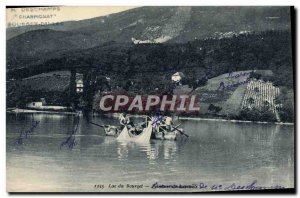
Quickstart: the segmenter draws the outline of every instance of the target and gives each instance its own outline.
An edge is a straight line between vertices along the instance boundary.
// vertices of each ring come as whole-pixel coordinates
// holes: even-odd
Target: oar
[[[105,128],[103,127],[107,127],[104,125],[100,125],[92,122],[88,122],[90,123],[97,126]]]
[[[180,132],[181,134],[187,136],[185,137],[189,137],[190,136],[186,134],[177,128],[178,127],[182,124],[180,124],[175,127],[173,126],[172,125],[173,129],[174,129]]]
[[[181,124],[182,123],[178,124],[177,126],[174,127],[173,125],[172,127],[177,129]],[[172,131],[173,131],[173,130],[172,129]]]

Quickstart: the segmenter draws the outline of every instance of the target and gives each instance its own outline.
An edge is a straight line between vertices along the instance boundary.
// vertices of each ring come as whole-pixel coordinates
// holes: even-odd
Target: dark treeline
[[[112,87],[122,87],[128,89],[149,91],[157,88],[164,89],[169,82],[172,74],[178,71],[185,73],[187,83],[193,84],[196,80],[200,80],[205,77],[209,78],[217,76],[224,73],[235,71],[259,69],[264,70],[270,69],[274,72],[274,76],[270,80],[277,85],[293,88],[293,71],[291,37],[290,31],[269,31],[259,33],[243,34],[229,38],[215,39],[197,40],[183,44],[122,44],[114,42],[109,42],[102,46],[82,51],[83,50],[63,53],[60,57],[45,61],[43,64],[32,65],[25,65],[25,69],[12,71],[11,68],[8,72],[8,78],[21,78],[34,75],[39,73],[68,68],[77,67],[81,70],[91,69],[92,75],[109,76],[113,79]],[[130,80],[131,87],[127,87]]]
[[[148,78],[147,82],[161,82],[161,77],[168,80],[173,73],[177,71],[183,72],[186,76],[188,81],[192,82],[196,80],[200,80],[205,77],[211,78],[229,72],[247,70],[273,70],[274,76],[270,79],[275,85],[286,86],[292,89],[293,83],[293,72],[291,38],[289,32],[277,31],[270,31],[257,34],[247,34],[236,36],[231,38],[200,40],[179,45],[157,45],[147,44],[135,46],[129,50],[128,63],[124,74],[134,79],[141,79]]]

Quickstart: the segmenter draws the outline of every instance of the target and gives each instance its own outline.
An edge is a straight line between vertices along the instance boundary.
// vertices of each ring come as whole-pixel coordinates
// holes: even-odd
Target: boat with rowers
[[[179,135],[184,135],[187,137],[189,136],[183,132],[185,131],[181,128],[177,128],[181,125],[179,124],[175,126],[172,121],[172,118],[167,116],[163,117],[155,116],[151,117],[147,116],[145,122],[133,124],[130,120],[128,115],[124,113],[124,114],[121,113],[119,117],[120,122],[120,126],[108,125],[101,125],[91,122],[90,123],[104,128],[105,134],[108,136],[116,136],[118,140],[124,140],[135,141],[139,142],[142,140],[148,139],[150,133],[149,141],[151,137],[152,139],[169,140],[176,140]]]
[[[126,125],[125,127],[124,127],[122,131],[117,138],[118,141],[131,141],[139,143],[148,143],[150,140],[152,132],[152,123],[148,121],[146,129],[145,127],[142,132],[138,134],[131,132],[130,128],[129,131]]]

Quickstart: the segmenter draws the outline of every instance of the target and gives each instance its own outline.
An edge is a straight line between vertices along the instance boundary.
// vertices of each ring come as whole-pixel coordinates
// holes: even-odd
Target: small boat
[[[126,141],[145,142],[149,141],[152,137],[152,139],[167,140],[176,140],[179,134],[184,135],[187,137],[190,137],[186,134],[185,134],[183,129],[181,128],[177,128],[180,124],[176,126],[172,126],[171,130],[167,130],[164,124],[158,127],[153,127],[151,123],[153,122],[151,121],[146,121],[148,122],[139,123],[135,126],[133,126],[134,131],[130,129],[130,126],[125,126],[122,131],[120,130],[118,126],[108,125],[101,125],[91,122],[90,123],[97,126],[104,128],[104,129],[106,136],[118,136],[118,140]]]
[[[166,140],[176,140],[177,134],[178,134],[177,131],[168,131],[164,130],[162,133],[162,131],[156,132],[154,132],[154,137],[155,139]]]
[[[160,126],[154,130],[153,129],[154,137],[155,139],[166,140],[176,140],[177,136],[180,133],[178,132],[183,133],[184,130],[181,128],[176,128],[180,125],[173,127],[172,125],[172,129],[171,130],[167,130],[167,129],[163,127],[165,126]]]
[[[120,133],[120,129],[116,126],[110,125],[100,125],[96,123],[90,122],[91,124],[95,125],[104,129],[106,136],[116,136]]]
[[[140,143],[149,143],[151,137],[152,131],[152,126],[151,122],[148,122],[148,126],[145,128],[143,130],[140,134],[136,135],[132,133],[128,130],[127,126],[126,125],[120,134],[117,138],[117,140],[122,141],[130,141]]]

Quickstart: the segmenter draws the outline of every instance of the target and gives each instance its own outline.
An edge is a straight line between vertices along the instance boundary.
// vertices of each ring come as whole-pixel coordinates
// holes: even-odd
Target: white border
[[[66,1],[58,0],[45,1],[33,0],[29,0],[25,1],[21,0],[4,0],[4,4],[9,5],[116,5],[120,6],[125,5],[139,5],[143,6],[148,5],[161,5],[159,6],[168,5],[195,5],[204,6],[213,5],[217,6],[226,5],[241,5],[245,6],[250,5],[248,6],[267,5],[292,5],[297,4],[297,0],[287,0],[283,1],[275,0],[266,0],[262,1],[254,0],[251,1],[247,0],[230,0],[232,1],[224,0],[203,0],[199,1],[193,0],[174,0],[170,1],[166,0],[155,1],[151,0],[116,0],[112,1],[106,0],[99,1],[95,0],[64,0]]]
[[[120,6],[125,5],[135,6],[156,5],[166,6],[167,5],[194,5],[203,6],[216,5],[214,6],[229,5],[254,6],[263,5],[261,6],[270,5],[276,5],[280,6],[287,5],[294,5],[296,9],[300,7],[300,1],[294,0],[265,0],[261,1],[255,0],[250,1],[248,0],[235,0],[231,1],[225,0],[203,0],[199,1],[193,0],[162,0],[154,2],[153,0],[114,0],[113,2],[109,0],[103,0],[99,1],[95,0],[64,0],[66,1],[58,0],[45,1],[35,0],[2,0],[0,3],[1,7],[0,16],[0,25],[1,29],[0,36],[1,39],[0,56],[1,65],[0,70],[1,80],[0,87],[1,93],[0,106],[1,110],[0,119],[1,132],[0,141],[0,149],[1,153],[0,162],[0,193],[1,197],[6,197],[10,196],[6,192],[6,178],[5,174],[6,170],[6,152],[5,154],[6,146],[5,142],[6,130],[5,112],[6,90],[6,84],[5,80],[6,66],[5,62],[6,40],[5,36],[6,32],[5,25],[5,6],[10,5],[10,6],[27,5],[83,5],[81,6],[88,5],[101,5],[105,6],[112,5],[116,5]],[[159,197],[171,197],[175,195],[156,195]],[[252,194],[257,197],[262,197],[267,195],[258,195]],[[79,195],[78,197],[86,197],[90,195]],[[43,197],[48,195],[38,195],[35,197]],[[297,143],[299,143],[299,133],[297,136]],[[299,26],[298,20],[296,20],[296,27]],[[299,92],[299,86],[297,83],[297,93]],[[106,197],[112,195],[101,195],[101,197]],[[299,68],[297,71],[297,77],[299,77]],[[207,196],[207,194],[200,194],[200,196]],[[297,58],[299,55],[299,50],[297,50]],[[297,46],[299,46],[299,37],[298,39]],[[299,119],[299,114],[297,118],[297,124]],[[179,195],[185,197],[189,195]],[[297,113],[299,109],[299,105],[298,104]],[[296,162],[299,156],[297,154]],[[59,196],[67,196],[65,195],[56,195]],[[297,98],[300,96],[297,94]],[[299,183],[299,177],[297,183]],[[297,184],[297,188],[300,186]],[[213,195],[214,197],[218,195]],[[228,196],[232,196],[232,194]]]

